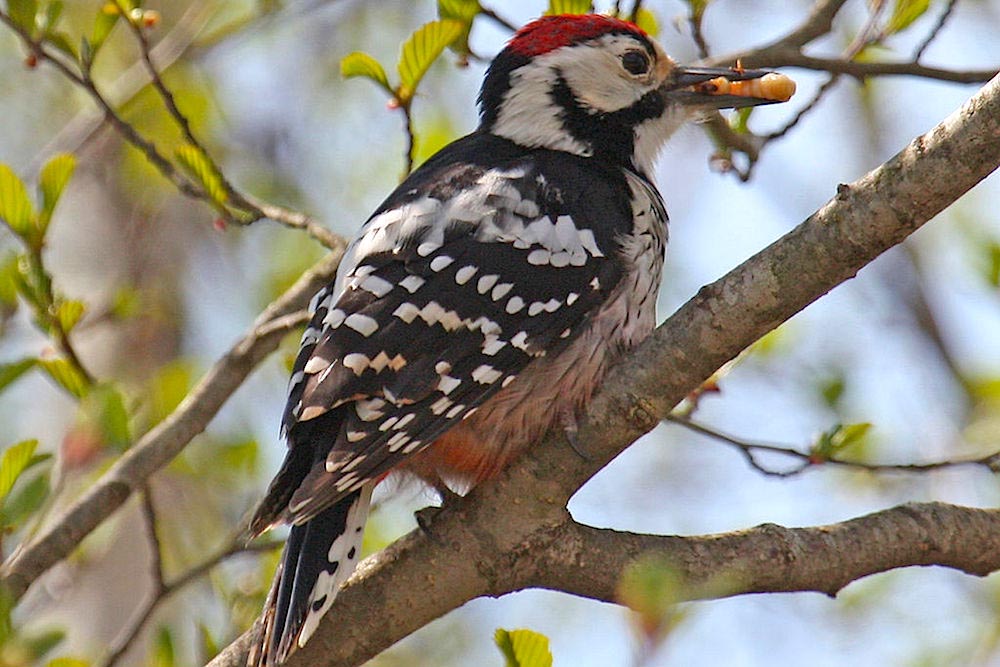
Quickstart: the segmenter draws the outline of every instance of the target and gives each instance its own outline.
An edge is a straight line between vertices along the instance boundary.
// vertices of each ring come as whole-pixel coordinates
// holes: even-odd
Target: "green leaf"
[[[649,35],[654,38],[658,36],[660,32],[660,26],[655,14],[649,8],[641,7],[636,15],[635,24]]]
[[[1000,286],[1000,243],[993,241],[988,243],[985,249],[986,259],[984,272],[984,276],[988,284],[995,288]]]
[[[730,125],[735,133],[739,134],[749,134],[748,123],[753,111],[753,107],[746,107],[736,111],[732,116],[730,123]]]
[[[36,365],[36,360],[32,358],[28,358],[13,362],[0,364],[0,392],[18,379]]]
[[[16,309],[17,303],[18,285],[20,280],[18,267],[19,259],[17,253],[10,253],[0,261],[0,315],[11,312]]]
[[[923,15],[928,9],[930,4],[930,0],[895,0],[892,13],[888,21],[884,32],[889,35],[902,31]]]
[[[183,360],[175,360],[160,368],[152,380],[147,394],[150,400],[148,417],[150,426],[157,424],[173,412],[188,393],[193,384],[194,370],[191,365]]]
[[[87,61],[91,61],[106,40],[119,19],[120,15],[117,9],[114,5],[105,5],[97,14],[90,40],[84,39],[87,44],[87,50],[88,54]]]
[[[84,70],[90,70],[94,55],[94,48],[91,44],[90,40],[85,36],[81,36],[81,40],[79,52],[79,60]]]
[[[471,23],[476,16],[481,12],[482,8],[479,0],[438,0],[438,14],[441,19],[450,19],[457,20],[464,23]]]
[[[438,0],[438,14],[441,19],[449,19],[459,21],[463,27],[458,37],[450,44],[450,48],[461,56],[463,64],[467,63],[467,58],[470,53],[469,38],[473,22],[482,10],[479,0]]]
[[[55,47],[74,60],[79,59],[79,54],[70,41],[70,35],[63,31],[51,32],[47,37],[47,41]]]
[[[34,212],[24,184],[6,164],[0,163],[0,217],[16,234],[24,239],[30,239],[33,232],[33,224]]]
[[[124,450],[131,443],[131,437],[129,425],[129,415],[125,405],[124,397],[116,387],[110,384],[100,384],[90,390],[82,401],[81,411],[87,420],[95,427],[102,441],[115,447],[120,450]]]
[[[13,491],[0,508],[0,527],[6,530],[14,530],[30,517],[36,514],[50,494],[50,483],[48,474],[39,474]]]
[[[141,305],[141,294],[139,290],[134,287],[126,285],[120,288],[114,295],[110,308],[110,314],[119,319],[126,319],[134,316],[139,313]]]
[[[55,359],[39,359],[37,363],[54,381],[75,397],[80,398],[86,393],[87,383],[85,377],[65,359],[59,358]]]
[[[400,60],[397,67],[400,77],[400,86],[397,92],[398,99],[404,104],[411,100],[419,83],[431,65],[441,54],[445,48],[459,37],[463,30],[463,23],[452,20],[440,20],[427,23],[412,34],[403,45]]]
[[[549,646],[549,639],[545,636],[527,629],[507,630],[498,627],[494,636],[494,641],[505,657],[507,667],[552,667],[553,659]]]
[[[213,636],[210,629],[203,623],[199,622],[197,627],[200,641],[199,663],[207,663],[219,653],[221,649],[218,643]]]
[[[222,178],[216,171],[206,155],[197,146],[185,145],[176,150],[177,158],[186,171],[200,184],[214,201],[220,204],[224,204],[228,198],[223,185]]]
[[[85,312],[86,308],[85,304],[81,301],[77,300],[68,299],[60,301],[57,307],[57,315],[62,331],[69,333],[82,317]]]
[[[687,0],[687,4],[689,5],[692,18],[698,19],[703,15],[708,5],[711,0]]]
[[[840,405],[841,401],[846,389],[846,379],[843,373],[838,373],[822,380],[819,384],[819,392],[826,406],[832,409],[837,409]]]
[[[259,456],[259,446],[256,440],[250,439],[223,444],[218,452],[219,460],[228,472],[236,472],[249,475],[256,473]]]
[[[362,77],[371,79],[391,94],[394,94],[388,82],[386,72],[380,63],[367,53],[359,52],[353,52],[342,59],[340,64],[341,70],[341,75],[345,78]]]
[[[16,601],[6,586],[0,586],[0,647],[7,645],[12,633],[11,613],[15,605]]]
[[[867,423],[843,424],[837,424],[819,436],[810,449],[810,457],[816,462],[821,462],[829,460],[846,448],[861,443],[874,425]]]
[[[32,462],[33,456],[38,444],[36,439],[22,441],[8,448],[0,459],[0,502],[4,499],[13,487],[18,478],[29,466]]]
[[[46,665],[46,667],[90,667],[90,663],[82,659],[67,657],[59,657],[49,661]]]
[[[39,217],[39,226],[41,233],[45,233],[56,205],[60,198],[65,187],[75,170],[76,160],[72,154],[59,154],[48,161],[41,171],[39,180],[42,202],[42,210]]]
[[[679,574],[669,561],[662,557],[654,556],[644,556],[625,567],[617,586],[616,598],[635,613],[641,630],[646,636],[661,641],[684,617],[684,611],[676,604],[684,599],[687,587]]]
[[[64,4],[63,0],[51,0],[46,7],[44,12],[45,28],[46,30],[50,30],[56,26],[62,14],[64,8]]]
[[[865,422],[843,425],[833,439],[834,447],[841,448],[850,446],[859,442],[866,436],[873,426],[872,423]]]
[[[176,663],[173,637],[168,626],[161,626],[158,630],[153,648],[153,658],[150,662],[151,667],[173,667]]]
[[[8,14],[13,22],[33,35],[35,26],[36,16],[38,11],[37,0],[8,0]]]
[[[38,660],[57,646],[65,639],[65,631],[57,629],[53,630],[48,630],[24,639],[24,645],[33,660]]]
[[[13,278],[17,292],[32,305],[39,309],[46,309],[46,286],[50,284],[47,277],[37,263],[32,261],[29,255],[18,255]]]
[[[793,333],[791,329],[791,325],[785,324],[771,331],[763,336],[754,343],[749,350],[751,354],[764,359],[774,358],[777,355],[788,350],[790,344],[790,338],[794,337]]]
[[[590,13],[593,9],[593,4],[591,0],[550,0],[548,9],[546,10],[545,15],[552,15],[573,14],[577,15]]]

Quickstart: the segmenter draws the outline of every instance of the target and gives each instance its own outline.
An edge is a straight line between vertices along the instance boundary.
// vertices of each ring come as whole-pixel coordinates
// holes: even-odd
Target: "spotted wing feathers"
[[[318,418],[326,418],[337,433],[327,433],[325,464],[314,465],[295,490],[282,518],[301,524],[347,494],[380,477],[404,457],[423,448],[512,381],[535,358],[554,353],[574,338],[589,312],[602,302],[620,277],[613,238],[614,226],[570,210],[561,192],[523,166],[504,171],[482,170],[474,184],[455,196],[439,199],[425,194],[375,215],[349,249],[337,283],[319,294],[293,373],[284,425],[294,448],[297,433]]]

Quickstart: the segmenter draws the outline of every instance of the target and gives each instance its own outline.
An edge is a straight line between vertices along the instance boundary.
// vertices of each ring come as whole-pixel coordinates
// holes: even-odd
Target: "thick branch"
[[[433,539],[414,532],[363,563],[305,648],[292,656],[287,665],[359,665],[405,636],[474,597],[508,592],[511,565],[543,537],[567,522],[567,499],[630,443],[649,430],[683,398],[741,350],[839,284],[936,215],[1000,165],[1000,78],[996,78],[940,125],[914,141],[897,156],[853,184],[840,186],[836,196],[797,228],[713,284],[706,287],[655,331],[654,335],[610,375],[578,433],[578,444],[590,457],[584,461],[559,437],[548,438],[495,480],[439,513],[431,527]],[[247,633],[215,659],[212,665],[242,665],[249,640]],[[886,550],[901,540],[885,534]],[[771,560],[763,560],[759,567],[772,568]]]
[[[29,544],[22,547],[0,568],[0,581],[15,598],[21,597],[31,584],[50,567],[70,554],[78,544],[127,500],[131,493],[142,489],[147,479],[170,461],[197,435],[202,432],[224,403],[242,384],[255,367],[278,346],[283,336],[306,320],[303,309],[312,295],[333,277],[342,252],[333,252],[304,275],[278,299],[267,307],[247,334],[219,359],[172,414],[148,432],[91,487]]]
[[[971,508],[938,503],[912,503],[831,525],[805,528],[786,528],[772,524],[724,534],[689,537],[645,535],[594,528],[570,521],[552,535],[553,540],[534,556],[526,555],[512,570],[518,580],[511,582],[512,590],[530,587],[553,589],[608,602],[616,602],[616,586],[624,569],[640,558],[652,556],[670,566],[683,582],[682,599],[713,599],[748,593],[817,591],[832,596],[854,580],[900,567],[938,565],[953,568],[971,575],[983,576],[1000,569],[1000,510]]]

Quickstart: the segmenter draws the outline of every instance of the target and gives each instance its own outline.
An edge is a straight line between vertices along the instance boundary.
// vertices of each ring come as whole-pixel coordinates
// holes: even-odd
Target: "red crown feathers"
[[[522,56],[533,57],[569,45],[606,34],[632,34],[646,36],[645,32],[633,23],[599,14],[584,14],[582,15],[566,15],[544,16],[522,27],[509,42],[508,49]]]

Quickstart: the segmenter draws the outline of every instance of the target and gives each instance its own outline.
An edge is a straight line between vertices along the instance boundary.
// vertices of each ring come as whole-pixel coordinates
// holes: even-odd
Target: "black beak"
[[[787,101],[795,91],[795,83],[785,75],[765,70],[749,70],[741,68],[710,68],[677,66],[661,88],[668,99],[676,103],[712,109],[737,108],[777,103]]]

